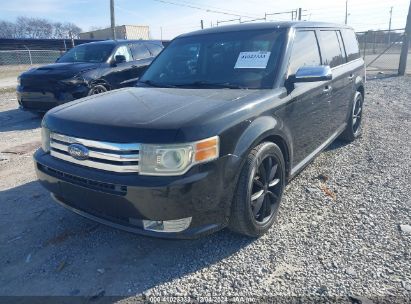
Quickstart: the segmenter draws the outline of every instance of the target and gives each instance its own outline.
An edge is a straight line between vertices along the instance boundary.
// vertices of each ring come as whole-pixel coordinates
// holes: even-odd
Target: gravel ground
[[[277,224],[264,236],[257,240],[245,238],[225,230],[199,240],[187,241],[153,239],[127,233],[103,226],[82,218],[56,205],[36,181],[31,156],[40,139],[39,118],[17,110],[14,94],[3,93],[0,98],[0,295],[61,295],[86,296],[93,301],[104,295],[116,296],[123,302],[131,302],[143,299],[170,300],[170,296],[190,297],[197,300],[210,295],[219,297],[245,295],[250,297],[242,300],[272,300],[289,301],[291,296],[316,301],[329,298],[367,303],[367,300],[405,303],[411,300],[411,234],[406,225],[411,225],[411,206],[410,171],[411,161],[410,116],[411,77],[374,80],[367,83],[363,137],[352,144],[345,145],[337,141],[323,153],[287,186]],[[206,302],[219,298],[203,298]]]

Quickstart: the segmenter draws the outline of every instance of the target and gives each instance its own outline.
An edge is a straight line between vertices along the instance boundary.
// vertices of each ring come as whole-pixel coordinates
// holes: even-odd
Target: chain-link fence
[[[63,53],[63,52],[55,50],[32,50],[29,49],[25,50],[0,50],[0,88],[4,88],[13,87],[17,84],[17,79],[18,75],[32,67],[55,62]]]
[[[404,29],[396,29],[392,30],[381,30],[375,31],[357,32],[357,37],[359,42],[361,53],[366,63],[367,69],[367,73],[372,75],[375,74],[384,74],[393,75],[398,73],[402,45],[404,34]],[[411,55],[408,56],[407,72],[411,74]]]
[[[29,49],[25,50],[9,50],[5,51],[0,49],[0,65],[4,66],[13,65],[30,65],[45,64],[54,62],[61,56],[63,52],[54,50],[32,50]]]

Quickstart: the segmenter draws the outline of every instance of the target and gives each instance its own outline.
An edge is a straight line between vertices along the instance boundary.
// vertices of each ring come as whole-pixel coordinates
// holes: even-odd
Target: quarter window
[[[314,31],[297,31],[295,37],[292,51],[290,60],[289,71],[289,75],[294,75],[300,67],[307,66],[316,66],[321,65],[321,61],[318,46],[316,35]]]
[[[321,39],[321,49],[323,61],[323,65],[328,65],[332,68],[342,64],[345,62],[344,57],[342,52],[342,48],[340,45],[337,34],[337,31],[331,30],[326,31],[320,31]]]
[[[347,30],[342,30],[342,34],[347,55],[348,61],[351,61],[360,58],[360,54],[357,37],[356,36],[354,32],[354,31],[346,29]]]

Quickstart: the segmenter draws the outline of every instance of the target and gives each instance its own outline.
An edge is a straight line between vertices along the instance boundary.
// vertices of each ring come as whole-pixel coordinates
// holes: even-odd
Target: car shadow
[[[189,274],[200,270],[235,254],[241,249],[251,244],[254,240],[230,232],[226,229],[209,236],[193,240],[171,240],[151,238],[125,232],[93,222],[63,208],[51,199],[48,192],[42,188],[38,182],[33,181],[10,189],[0,191],[0,243],[4,244],[0,249],[0,284],[3,290],[2,295],[37,295],[114,296],[127,297],[141,293],[160,284],[180,279]]]
[[[33,129],[40,127],[41,121],[41,116],[28,112],[17,109],[11,109],[13,110],[8,110],[0,112],[0,132],[19,131]]]
[[[326,151],[331,151],[339,149],[344,147],[350,144],[350,142],[348,142],[338,139],[337,139],[329,145],[325,150]]]

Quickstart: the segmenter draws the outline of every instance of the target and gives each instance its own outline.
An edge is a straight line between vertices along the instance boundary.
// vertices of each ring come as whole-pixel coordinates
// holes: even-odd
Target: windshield
[[[111,54],[113,50],[114,46],[113,44],[84,44],[75,47],[64,54],[57,62],[62,63],[78,62],[99,63],[106,61]]]
[[[283,47],[285,39],[285,30],[259,30],[217,33],[200,35],[178,38],[170,43],[151,65],[139,81],[151,86],[168,87],[211,87],[242,88],[255,89],[272,88]]]

